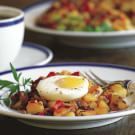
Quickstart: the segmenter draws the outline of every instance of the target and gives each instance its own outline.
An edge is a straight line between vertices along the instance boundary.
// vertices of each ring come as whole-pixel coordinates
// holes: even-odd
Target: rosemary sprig
[[[10,67],[12,72],[13,77],[15,81],[14,82],[6,80],[0,80],[0,90],[3,90],[3,88],[8,88],[10,92],[9,97],[23,89],[23,90],[27,91],[26,92],[30,90],[30,88],[32,80],[31,78],[26,78],[22,77],[22,73],[17,73],[17,72],[13,65],[10,63]],[[1,98],[0,96],[0,100],[4,100],[6,99],[1,99]]]

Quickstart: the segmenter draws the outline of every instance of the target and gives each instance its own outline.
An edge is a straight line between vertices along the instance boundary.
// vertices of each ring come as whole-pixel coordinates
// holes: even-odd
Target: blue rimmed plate
[[[76,47],[87,48],[118,48],[135,46],[135,30],[120,31],[106,32],[81,32],[65,31],[61,31],[53,30],[37,26],[36,23],[36,22],[38,18],[43,12],[49,8],[54,0],[48,0],[46,1],[41,1],[37,3],[25,8],[24,10],[25,14],[25,19],[26,27],[31,30],[34,31],[52,36],[55,36],[60,43],[63,44],[72,46]]]
[[[13,63],[13,64],[16,68],[25,67],[36,65],[43,65],[49,63],[53,58],[53,52],[48,48],[42,45],[42,46],[38,44],[28,42],[24,42],[19,54],[16,59]]]
[[[8,108],[4,105],[0,104],[0,114],[15,118],[24,123],[38,127],[54,129],[62,129],[60,130],[67,129],[83,129],[97,127],[109,124],[117,121],[121,119],[125,116],[132,115],[130,114],[135,114],[134,104],[130,105],[128,110],[121,111],[102,115],[84,116],[66,117],[42,116],[38,116],[26,114],[22,114]],[[86,71],[90,69],[94,72],[100,77],[106,80],[111,80],[109,81],[118,80],[135,80],[135,68],[126,67],[115,65],[108,64],[90,63],[67,63],[65,64],[62,63],[58,64],[51,64],[42,66],[38,66],[23,68],[21,68],[16,71],[21,72],[22,72],[23,76],[28,77],[32,77],[30,78],[35,79],[40,76],[48,74],[48,72],[53,71],[69,70],[70,71]],[[12,82],[12,76],[11,71],[5,71],[7,72],[0,73],[1,79],[11,80]],[[135,102],[134,97],[132,100]]]

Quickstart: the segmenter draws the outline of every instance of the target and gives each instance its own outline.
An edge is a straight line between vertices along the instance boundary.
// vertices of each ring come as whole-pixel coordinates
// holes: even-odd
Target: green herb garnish
[[[0,90],[2,90],[4,88],[8,88],[10,92],[9,97],[9,98],[14,94],[22,90],[24,90],[26,92],[30,90],[31,82],[32,82],[31,78],[26,78],[22,77],[22,73],[17,73],[17,72],[13,65],[10,63],[10,66],[14,80],[15,80],[14,82],[6,80],[0,80]],[[2,100],[6,102],[7,105],[7,101],[9,104],[9,102],[8,98],[1,99],[1,98],[0,96],[0,100]]]

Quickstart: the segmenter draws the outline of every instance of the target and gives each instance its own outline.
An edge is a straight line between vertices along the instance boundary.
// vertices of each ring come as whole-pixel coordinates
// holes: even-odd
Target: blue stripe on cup
[[[5,27],[18,24],[24,21],[24,17],[20,18],[16,20],[5,22],[0,22],[0,27]]]

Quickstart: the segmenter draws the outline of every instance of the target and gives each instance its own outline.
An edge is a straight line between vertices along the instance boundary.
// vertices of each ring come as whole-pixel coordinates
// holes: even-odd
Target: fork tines
[[[106,82],[100,78],[90,70],[91,71],[81,73],[88,79],[94,82],[94,83],[102,86],[107,84],[107,82]]]

